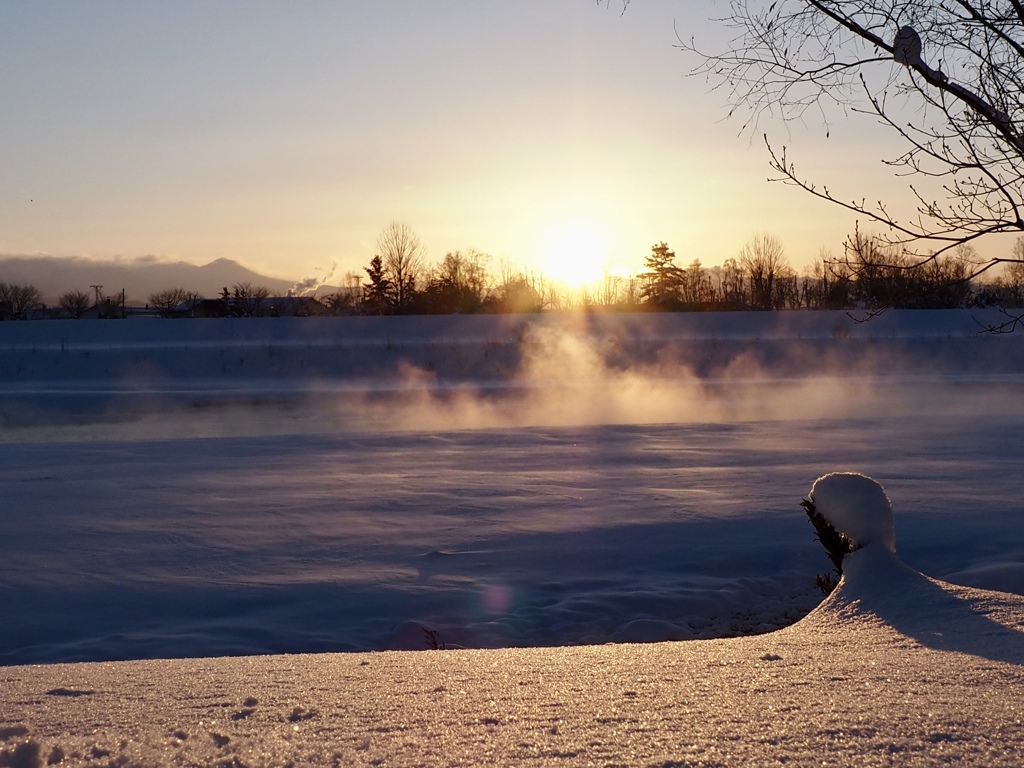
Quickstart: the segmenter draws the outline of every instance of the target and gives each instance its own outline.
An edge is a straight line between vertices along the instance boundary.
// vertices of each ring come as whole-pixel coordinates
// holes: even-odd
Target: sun
[[[568,287],[578,288],[594,284],[603,278],[608,270],[609,260],[609,241],[596,226],[585,223],[570,223],[552,229],[543,240],[540,255],[540,268],[545,276]]]

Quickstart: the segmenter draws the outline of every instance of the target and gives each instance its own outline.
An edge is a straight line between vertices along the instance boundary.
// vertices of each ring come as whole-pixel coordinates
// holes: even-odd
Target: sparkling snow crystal
[[[853,542],[855,547],[863,547],[878,541],[891,551],[895,551],[895,540],[893,515],[889,500],[882,486],[873,479],[859,473],[832,473],[819,478],[813,484],[809,497],[818,512],[840,532],[844,534]]]

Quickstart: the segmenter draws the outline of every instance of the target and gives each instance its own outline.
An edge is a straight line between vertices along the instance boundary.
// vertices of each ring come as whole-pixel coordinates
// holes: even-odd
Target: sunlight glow
[[[551,229],[542,242],[540,257],[540,268],[545,276],[568,287],[580,287],[592,285],[602,279],[609,270],[609,240],[596,226],[586,222],[572,222]]]

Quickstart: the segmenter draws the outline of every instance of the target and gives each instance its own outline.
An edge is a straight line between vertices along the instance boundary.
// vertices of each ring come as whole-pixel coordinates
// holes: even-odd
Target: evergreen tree
[[[651,252],[645,259],[645,265],[648,271],[640,274],[643,285],[641,289],[641,295],[645,303],[664,309],[677,308],[681,303],[681,288],[685,281],[685,272],[675,264],[675,254],[664,241],[652,247]]]
[[[391,289],[391,283],[386,277],[382,259],[380,255],[375,255],[371,261],[369,266],[365,268],[370,282],[363,285],[363,296],[361,306],[366,313],[379,315],[389,314],[391,310],[389,296]]]

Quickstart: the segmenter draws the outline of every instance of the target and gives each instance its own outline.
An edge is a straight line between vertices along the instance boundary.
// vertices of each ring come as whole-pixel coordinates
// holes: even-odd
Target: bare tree
[[[164,290],[150,294],[148,301],[164,317],[170,317],[177,311],[192,312],[203,299],[198,292],[187,290],[181,287]]]
[[[183,301],[184,308],[194,317],[195,310],[203,303],[204,299],[203,295],[200,292],[191,290],[186,290],[184,294]]]
[[[816,261],[812,262],[803,286],[803,304],[811,309],[849,309],[852,305],[852,291],[854,286],[851,277],[852,273],[846,260],[837,260],[827,249],[822,248]]]
[[[35,286],[28,284],[9,284],[0,282],[0,319],[11,319],[15,320],[26,319],[37,309],[42,306],[41,293]]]
[[[606,307],[611,307],[625,302],[625,295],[626,279],[620,276],[612,274],[606,270],[600,282],[597,287],[595,298],[597,304]]]
[[[437,278],[446,283],[456,286],[472,295],[479,303],[485,299],[492,282],[487,269],[487,264],[491,259],[490,255],[471,249],[465,252],[457,251],[447,253],[437,269]]]
[[[681,288],[682,299],[685,304],[708,307],[716,298],[711,278],[699,259],[694,259],[684,272],[684,279]]]
[[[71,319],[80,319],[93,303],[92,297],[89,293],[79,290],[73,290],[62,294],[59,298],[59,304]]]
[[[398,222],[390,222],[379,234],[376,246],[376,255],[381,258],[385,276],[390,284],[392,310],[400,314],[410,311],[416,288],[416,281],[420,278],[423,268],[425,251],[420,240],[408,225]]]
[[[870,309],[883,309],[889,307],[907,307],[921,291],[920,283],[921,271],[914,272],[909,267],[916,262],[899,247],[891,244],[879,236],[863,233],[858,226],[847,239],[845,245],[845,255],[840,264],[848,265],[853,281],[853,296],[857,302]]]
[[[636,307],[642,302],[642,286],[641,281],[636,275],[630,275],[624,282],[622,300],[623,305],[629,307]]]
[[[751,304],[758,309],[770,310],[784,307],[784,288],[789,287],[781,280],[792,275],[792,271],[787,260],[780,240],[773,235],[761,234],[755,236],[744,245],[739,254],[739,264],[746,276],[750,289]]]
[[[148,301],[162,316],[169,317],[179,305],[183,303],[186,293],[184,289],[179,287],[167,289],[150,294]]]
[[[952,308],[964,306],[971,296],[973,269],[979,262],[979,256],[970,244],[962,243],[951,253],[936,255],[921,263],[899,247],[876,235],[865,234],[858,228],[847,238],[845,259],[826,265],[826,272],[834,276],[841,275],[839,267],[850,266],[845,278],[847,299],[869,309],[902,308]]]
[[[720,288],[722,301],[727,308],[740,308],[745,304],[746,286],[743,270],[734,257],[724,260],[721,270]]]
[[[269,290],[262,286],[254,286],[249,282],[243,282],[232,285],[231,305],[235,314],[244,317],[256,317],[262,315],[264,302],[269,296]]]
[[[444,258],[435,268],[426,286],[422,303],[426,311],[437,313],[475,313],[481,311],[486,301],[492,282],[487,270],[486,265],[491,256],[474,250],[469,250],[465,252],[457,251],[447,253]]]
[[[1004,283],[1009,294],[1009,300],[1017,307],[1024,305],[1024,235],[1016,240],[1012,252],[1013,260],[1006,265]]]
[[[522,272],[518,272],[503,281],[497,288],[495,294],[487,304],[492,310],[503,313],[538,313],[543,310],[546,302],[543,283],[538,281],[536,277]]]
[[[914,255],[909,269],[933,260],[959,245],[991,234],[1024,232],[1024,4],[1019,0],[953,0],[921,3],[908,0],[773,0],[732,0],[719,22],[734,33],[727,51],[703,51],[692,38],[681,45],[701,58],[694,72],[704,74],[747,119],[745,127],[756,130],[763,119],[806,120],[813,114],[827,126],[832,115],[869,114],[893,131],[905,149],[885,162],[912,181],[907,190],[917,214],[903,218],[892,212],[891,201],[859,202],[799,175],[784,146],[779,150],[766,139],[776,179],[797,186],[885,227],[887,242]],[[1020,256],[996,256],[971,267],[976,275],[1000,262],[1018,260]]]
[[[363,292],[362,278],[361,274],[355,271],[346,271],[341,285],[336,293],[326,298],[325,302],[334,314],[348,314],[356,312]]]

